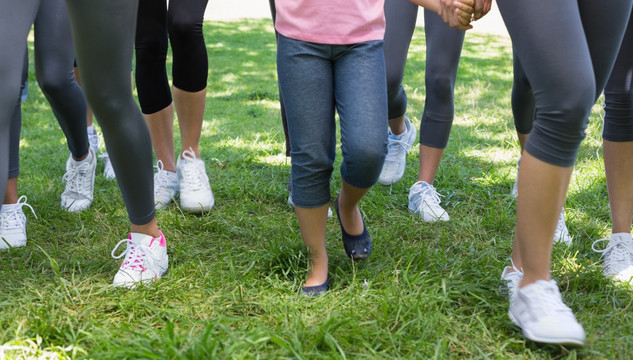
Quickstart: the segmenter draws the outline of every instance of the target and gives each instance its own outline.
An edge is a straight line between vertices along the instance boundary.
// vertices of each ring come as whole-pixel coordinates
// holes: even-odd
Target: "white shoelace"
[[[420,194],[420,203],[416,204],[416,208],[420,209],[423,204],[425,203],[430,206],[439,206],[441,201],[440,197],[444,197],[438,193],[436,189],[433,185],[427,184],[428,185],[418,187],[412,190],[412,194]]]
[[[204,164],[201,160],[196,158],[195,154],[192,149],[183,151],[182,158],[185,162],[180,168],[182,172],[183,179],[185,180],[187,186],[187,190],[196,191],[205,188],[208,183],[208,180],[206,176]]]
[[[11,229],[20,228],[20,229],[24,228],[25,224],[25,219],[19,216],[18,209],[22,209],[24,206],[28,207],[36,218],[37,217],[32,206],[27,203],[27,198],[24,194],[19,198],[17,203],[13,205],[13,211],[3,211],[0,215],[0,228]]]
[[[387,154],[384,161],[391,161],[398,160],[398,157],[402,150],[406,153],[411,149],[411,145],[410,145],[404,140],[399,140],[391,138],[388,138]]]
[[[143,271],[147,269],[143,266],[144,260],[147,255],[145,247],[141,245],[138,246],[129,239],[123,239],[117,243],[111,253],[112,258],[117,259],[121,258],[126,255],[127,255],[122,264],[121,268],[125,270],[139,271]],[[125,251],[118,255],[114,255],[119,246],[124,243],[127,243],[127,247]]]
[[[158,159],[156,167],[157,172],[154,176],[154,195],[159,194],[163,188],[169,187],[170,183],[168,176],[168,171],[164,170],[164,166],[162,161]]]
[[[573,313],[569,307],[565,305],[560,294],[556,281],[554,280],[547,281],[541,280],[538,290],[534,289],[528,297],[538,297],[538,302],[530,302],[534,305],[539,305],[540,309],[539,312],[544,314],[551,313],[557,313],[568,316],[574,317]]]
[[[85,161],[78,165],[75,162],[75,165],[71,165],[69,169],[66,173],[62,178],[62,181],[68,184],[67,190],[71,192],[85,196],[91,195],[89,193],[91,184],[85,179],[88,175],[88,172],[91,166],[91,162]]]
[[[592,250],[597,253],[601,253],[603,258],[605,259],[604,267],[605,273],[618,272],[621,265],[626,264],[632,265],[631,260],[633,257],[633,242],[617,239],[605,238],[597,240],[592,243]],[[596,248],[596,245],[607,240],[609,242],[606,248],[602,250]]]

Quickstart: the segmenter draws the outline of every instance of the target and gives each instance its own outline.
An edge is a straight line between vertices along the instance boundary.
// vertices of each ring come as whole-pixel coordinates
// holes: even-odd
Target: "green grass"
[[[512,79],[511,48],[508,39],[494,36],[467,34],[455,97],[456,116],[450,141],[435,183],[451,216],[450,223],[424,224],[407,210],[408,189],[417,177],[417,148],[410,152],[405,177],[393,187],[376,186],[363,202],[362,209],[374,241],[374,253],[368,261],[355,265],[345,257],[336,220],[328,221],[328,246],[331,268],[331,292],[314,300],[297,294],[306,273],[306,257],[294,213],[286,203],[290,165],[284,154],[284,140],[279,113],[275,66],[275,44],[270,20],[207,23],[205,27],[210,64],[206,117],[202,137],[202,153],[217,201],[214,209],[201,217],[181,212],[177,205],[158,213],[158,221],[168,239],[171,269],[157,285],[129,291],[109,286],[120,262],[109,257],[111,249],[128,231],[127,218],[116,182],[105,181],[100,163],[92,208],[77,215],[60,210],[61,179],[68,154],[63,136],[31,73],[29,101],[25,103],[21,153],[20,194],[27,195],[39,218],[28,215],[29,246],[0,253],[0,357],[143,358],[246,358],[365,359],[369,358],[432,359],[492,358],[497,359],[627,359],[633,346],[632,292],[630,286],[618,285],[602,277],[600,256],[590,250],[592,241],[609,234],[610,224],[600,140],[600,106],[596,106],[571,184],[567,205],[568,224],[575,241],[571,247],[555,246],[552,269],[565,298],[587,331],[587,345],[580,349],[545,346],[524,340],[507,316],[507,300],[499,291],[501,269],[508,263],[515,220],[515,204],[509,193],[515,178],[518,153],[510,109],[510,92]],[[418,125],[424,102],[424,37],[421,28],[412,42],[404,84],[409,96],[409,114]],[[340,187],[340,174],[334,172],[332,192]]]

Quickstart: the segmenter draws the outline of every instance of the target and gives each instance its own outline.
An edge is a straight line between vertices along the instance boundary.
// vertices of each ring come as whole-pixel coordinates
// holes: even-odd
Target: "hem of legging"
[[[620,142],[618,143],[625,142],[633,142],[633,136],[611,136],[607,135],[606,137],[603,133],[602,138],[604,140],[605,140],[613,142]]]
[[[378,180],[378,176],[374,179],[373,180],[370,185],[363,184],[361,185],[357,183],[354,183],[350,181],[342,176],[340,177],[348,184],[354,187],[361,189],[369,189],[374,186],[377,182]]]
[[[200,84],[196,86],[186,87],[178,86],[181,84],[175,84],[177,83],[173,82],[172,86],[182,91],[194,93],[199,92],[207,88],[208,80],[208,76],[203,83],[201,82]]]
[[[298,204],[294,201],[294,197],[293,200],[294,205],[300,208],[311,209],[317,208],[325,205],[331,202],[331,197],[325,202],[313,205],[312,204],[308,205]]]
[[[530,149],[526,145],[525,151],[537,159],[546,163],[550,165],[567,168],[574,166],[577,156],[577,151],[572,161],[570,162],[566,162],[562,160],[558,159],[552,160],[551,154],[541,153],[535,153]]]
[[[424,146],[431,147],[437,149],[446,149],[448,142],[443,146],[438,146],[435,144],[426,143],[423,139],[420,139],[420,140],[419,144]]]
[[[136,217],[128,216],[131,223],[135,225],[145,225],[151,222],[155,217],[155,210],[152,210],[151,213],[145,216],[140,217]]]
[[[139,106],[143,115],[151,115],[159,112],[165,109],[171,105],[173,104],[173,99],[170,95],[169,100],[169,101],[166,105],[162,106],[145,107],[139,103]]]

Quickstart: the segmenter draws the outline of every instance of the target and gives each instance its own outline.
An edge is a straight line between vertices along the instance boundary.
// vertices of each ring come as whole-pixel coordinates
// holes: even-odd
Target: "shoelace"
[[[187,162],[180,168],[183,173],[183,177],[187,182],[187,187],[194,191],[204,188],[207,183],[206,175],[205,171],[204,164],[201,160],[195,158],[195,154],[191,148],[182,152],[182,156],[183,160]]]
[[[546,284],[541,284],[540,291],[535,292],[529,296],[537,296],[539,299],[538,304],[543,307],[540,312],[547,313],[558,313],[562,315],[573,316],[571,309],[564,304],[556,283],[555,280],[543,281]]]
[[[606,262],[604,265],[605,271],[609,272],[613,269],[624,263],[628,263],[633,257],[633,243],[629,241],[625,241],[617,239],[604,238],[597,240],[592,243],[592,250],[597,253],[601,253]],[[606,248],[602,250],[596,248],[596,245],[607,240],[609,242]]]
[[[388,141],[388,149],[387,154],[384,161],[390,161],[397,160],[397,158],[400,153],[401,149],[408,153],[411,147],[405,140],[400,140],[389,138]]]
[[[83,179],[87,174],[91,165],[90,162],[84,162],[79,165],[71,166],[70,167],[66,174],[62,177],[62,181],[69,184],[68,190],[75,193],[82,194],[82,195],[89,190],[89,186],[88,182]]]
[[[22,209],[24,206],[28,207],[36,218],[37,217],[32,206],[27,203],[27,197],[24,195],[19,198],[17,203],[16,203],[13,211],[2,212],[0,218],[0,228],[23,228],[25,225],[24,219],[18,215],[18,209]]]
[[[159,159],[156,166],[157,172],[154,176],[154,194],[157,195],[161,190],[162,189],[169,186],[169,181],[168,176],[167,178],[168,173],[164,168],[163,162]]]
[[[433,185],[427,184],[428,185],[418,187],[418,188],[413,190],[413,194],[420,194],[420,199],[426,199],[415,205],[419,209],[422,205],[425,201],[429,206],[439,206],[440,202],[441,202],[440,197],[444,197],[438,193],[436,189]]]
[[[501,277],[506,281],[506,284],[509,294],[514,294],[517,287],[518,287],[520,280],[523,276],[523,269],[518,269],[515,265],[512,258],[510,259],[511,263],[511,267],[515,271]],[[506,277],[511,276],[510,279]]]
[[[125,270],[140,271],[144,271],[147,269],[143,266],[144,260],[147,255],[145,246],[140,245],[138,246],[129,239],[123,239],[117,243],[111,253],[112,258],[117,259],[121,258],[126,255],[127,255],[121,266],[121,268]],[[125,251],[118,255],[114,255],[119,246],[124,243],[127,243],[127,247]]]

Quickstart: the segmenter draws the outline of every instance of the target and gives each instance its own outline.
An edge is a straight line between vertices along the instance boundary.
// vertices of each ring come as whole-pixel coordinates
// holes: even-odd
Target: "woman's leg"
[[[440,206],[440,198],[433,184],[445,148],[448,142],[454,116],[454,91],[461,52],[465,35],[464,31],[450,28],[436,13],[425,10],[425,24],[427,51],[425,76],[426,92],[425,106],[420,127],[420,152],[418,181],[411,187],[409,197],[409,208],[420,216],[423,221],[433,222],[438,221],[448,221],[449,217],[445,210]]]
[[[605,168],[612,222],[612,234],[609,242],[603,254],[604,260],[604,274],[626,282],[633,282],[633,240],[631,236],[631,225],[633,214],[633,83],[631,76],[633,69],[633,21],[630,20],[615,64],[604,91],[605,99],[604,114],[603,147]]]
[[[143,249],[154,261],[146,261],[140,268],[126,258],[113,283],[118,286],[133,286],[138,282],[150,282],[161,276],[167,269],[166,242],[158,228],[154,214],[152,157],[150,137],[142,115],[132,96],[129,71],[131,65],[138,1],[128,0],[109,0],[105,1],[81,0],[67,0],[77,58],[86,96],[101,126],[117,177],[117,181],[121,190],[131,224],[132,233],[127,241],[128,249],[125,253],[130,257],[134,249]]]
[[[94,185],[96,166],[96,153],[89,152],[90,146],[86,129],[86,102],[83,92],[75,80],[73,72],[74,55],[70,25],[64,0],[50,0],[42,2],[35,20],[35,66],[37,80],[53,111],[65,135],[71,155],[66,164],[66,172],[63,178],[65,185],[65,189],[61,196],[61,206],[70,211],[81,211],[89,207],[93,201]]]
[[[407,105],[407,96],[402,84],[409,46],[415,27],[419,7],[407,0],[391,0],[385,2],[385,16],[386,22],[385,37],[383,49],[385,59],[388,102],[389,136],[387,154],[378,182],[384,185],[392,185],[403,177],[406,166],[406,156],[416,138],[416,128],[409,119],[405,117]]]
[[[562,206],[579,145],[583,138],[587,119],[601,82],[595,75],[604,72],[594,70],[595,63],[606,64],[610,61],[591,61],[593,37],[588,34],[595,29],[584,26],[583,4],[575,1],[555,2],[516,2],[504,0],[497,2],[513,42],[516,53],[534,90],[536,110],[533,130],[527,142],[519,173],[516,240],[521,256],[512,255],[517,267],[523,267],[525,274],[518,290],[511,298],[510,316],[531,340],[557,343],[566,342],[581,344],[584,340],[584,332],[569,310],[562,302],[555,283],[550,282],[549,270],[553,235],[559,210]],[[584,15],[609,23],[609,32],[602,32],[601,36],[613,49],[603,52],[601,56],[614,58],[627,19],[622,14],[622,7],[627,8],[627,17],[630,10],[631,0],[610,3],[597,10],[597,5]],[[541,307],[540,299],[550,299],[555,306]],[[552,321],[558,326],[553,328],[547,324]]]
[[[333,72],[329,56],[329,46],[307,43],[279,36],[277,63],[280,87],[285,102],[292,153],[292,191],[295,208],[304,244],[308,247],[309,259],[309,272],[304,286],[315,286],[324,284],[328,277],[328,266],[325,239],[327,209],[330,199],[330,179],[333,168],[335,149],[334,95]]]

